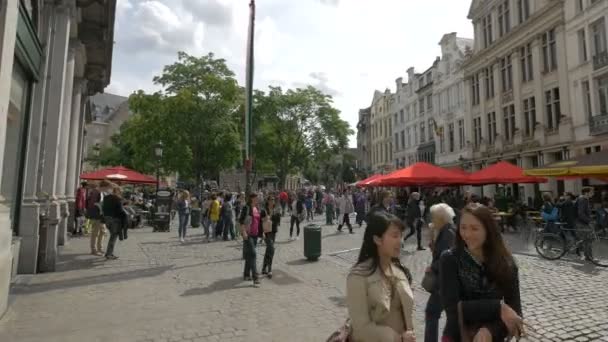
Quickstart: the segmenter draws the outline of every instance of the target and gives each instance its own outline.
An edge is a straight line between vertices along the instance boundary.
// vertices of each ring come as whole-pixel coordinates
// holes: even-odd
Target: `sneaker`
[[[416,249],[419,251],[423,251],[426,250],[426,249],[420,246]]]
[[[272,272],[268,272],[267,275],[268,278],[271,279],[272,279]]]
[[[248,276],[244,276],[244,281],[252,281],[252,277]]]
[[[89,254],[94,255],[98,255],[98,252],[96,251],[91,251],[91,253]]]
[[[114,260],[118,259],[118,257],[114,255],[107,255],[104,257],[108,260]]]
[[[97,256],[104,256],[104,253],[100,251],[99,251],[94,254]]]
[[[260,285],[260,281],[259,279],[255,279],[254,281],[253,279],[253,283],[255,287],[258,287]]]
[[[355,232],[354,231],[350,231],[350,234],[355,234]]]

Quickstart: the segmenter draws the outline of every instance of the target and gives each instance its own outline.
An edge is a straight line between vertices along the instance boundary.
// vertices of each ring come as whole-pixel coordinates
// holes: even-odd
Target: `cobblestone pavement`
[[[323,257],[317,262],[305,262],[302,251],[303,240],[288,242],[288,224],[285,218],[278,234],[273,279],[263,279],[260,289],[242,281],[241,244],[235,241],[202,243],[201,229],[190,229],[186,244],[178,243],[175,230],[168,233],[152,233],[150,229],[133,230],[128,240],[118,243],[116,253],[121,258],[113,262],[89,255],[87,239],[74,239],[63,249],[58,272],[20,277],[13,289],[9,311],[0,322],[0,341],[212,341],[322,341],[343,322],[346,316],[344,284],[348,269],[356,258],[364,229],[355,228],[355,234],[336,233],[335,227],[323,226]],[[530,341],[608,341],[608,272],[574,260],[551,262],[540,259],[528,247],[509,236],[510,243],[520,266],[525,317],[534,327]],[[424,305],[428,295],[418,286],[430,258],[430,252],[414,252],[414,242],[411,238],[402,262],[414,273],[418,340],[422,342]]]

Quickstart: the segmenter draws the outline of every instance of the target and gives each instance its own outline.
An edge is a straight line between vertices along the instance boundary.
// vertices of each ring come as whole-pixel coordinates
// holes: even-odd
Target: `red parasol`
[[[474,173],[469,176],[469,183],[475,185],[497,184],[534,183],[546,183],[547,179],[539,177],[525,176],[523,169],[510,163],[503,161],[501,161]]]
[[[115,166],[117,167],[112,167],[95,171],[93,172],[80,174],[80,178],[83,180],[104,180],[117,181],[125,183],[153,184],[156,184],[156,180],[154,177],[142,174],[133,170],[126,168],[122,166]]]
[[[438,186],[467,184],[467,179],[468,177],[443,168],[422,162],[418,162],[408,167],[396,171],[379,179],[373,180],[370,185],[375,186],[421,186],[434,185]]]
[[[369,183],[383,176],[382,174],[375,174],[363,180],[357,182],[356,185],[358,187],[366,187],[371,185]]]

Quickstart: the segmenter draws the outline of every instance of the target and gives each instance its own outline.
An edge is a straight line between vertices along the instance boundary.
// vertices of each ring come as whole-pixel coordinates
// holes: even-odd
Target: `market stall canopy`
[[[356,182],[356,186],[359,187],[365,187],[370,186],[370,182],[375,180],[383,176],[382,174],[375,174],[363,180]]]
[[[521,184],[528,183],[546,183],[547,179],[538,177],[526,176],[523,169],[517,166],[507,162],[501,161],[476,172],[472,173],[469,177],[469,184],[474,185],[499,184],[513,184],[517,183]]]
[[[435,186],[456,185],[467,184],[467,176],[461,175],[457,173],[440,167],[423,162],[418,162],[408,167],[396,171],[390,174],[370,182],[370,185],[375,186]]]
[[[80,175],[80,179],[85,180],[102,180],[119,181],[125,183],[152,184],[156,184],[156,180],[154,177],[142,174],[136,171],[127,168],[122,166],[117,166],[103,169],[88,173],[84,173]]]
[[[555,162],[538,168],[528,169],[524,171],[526,175],[535,176],[549,176],[553,177],[564,176],[569,176],[608,177],[608,150],[606,151],[602,151],[576,157],[569,160]]]
[[[461,168],[456,166],[457,167],[453,167],[447,168],[447,170],[458,174],[462,176],[467,176],[467,178],[470,174],[470,173],[466,171]]]

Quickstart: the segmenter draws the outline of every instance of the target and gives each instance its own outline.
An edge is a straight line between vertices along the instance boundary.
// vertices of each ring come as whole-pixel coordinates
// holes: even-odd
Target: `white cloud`
[[[466,18],[471,0],[426,0],[422,1],[382,0],[343,0],[258,0],[256,18],[256,52],[255,87],[265,90],[268,85],[293,86],[313,85],[335,97],[335,104],[342,112],[342,117],[354,127],[358,118],[358,109],[370,105],[374,89],[394,88],[394,79],[404,75],[407,68],[414,65],[420,71],[429,67],[440,52],[438,42],[445,33],[456,31],[462,37],[472,37],[472,25]],[[107,90],[126,95],[137,89],[156,90],[151,77],[160,73],[164,65],[174,62],[179,50],[198,55],[211,52],[227,60],[240,82],[244,84],[246,43],[249,12],[249,0],[118,0],[112,84]]]

